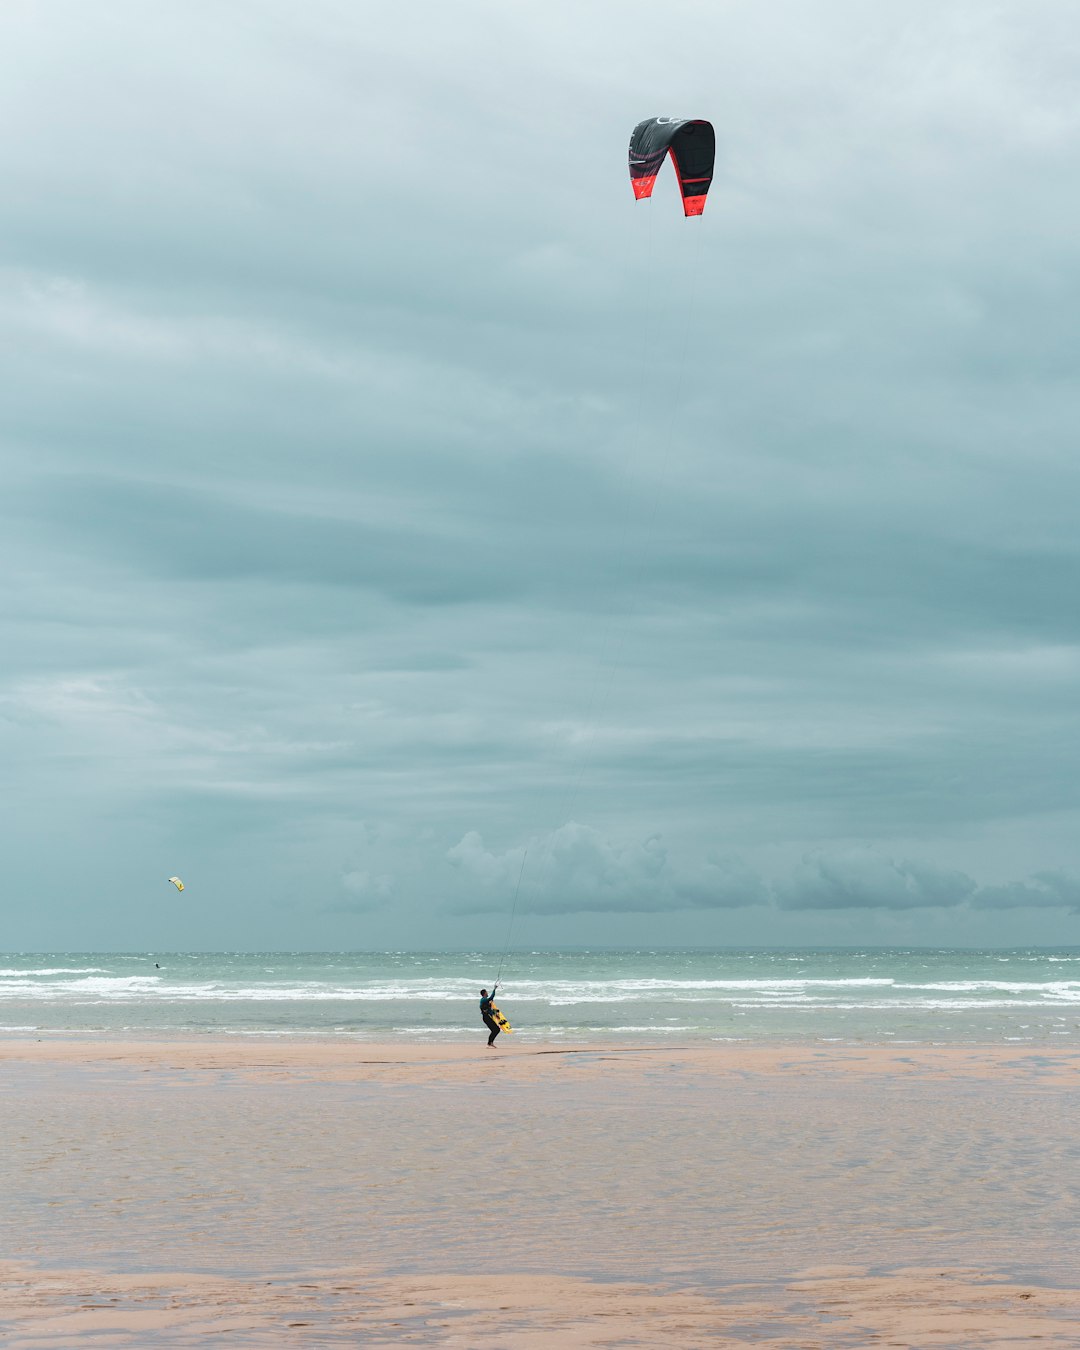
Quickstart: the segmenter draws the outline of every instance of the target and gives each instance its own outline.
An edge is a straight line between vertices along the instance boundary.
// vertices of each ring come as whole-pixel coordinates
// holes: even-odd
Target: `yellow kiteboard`
[[[513,1028],[497,1007],[492,1003],[490,1007],[490,1015],[499,1027],[502,1032],[509,1033],[513,1033]]]

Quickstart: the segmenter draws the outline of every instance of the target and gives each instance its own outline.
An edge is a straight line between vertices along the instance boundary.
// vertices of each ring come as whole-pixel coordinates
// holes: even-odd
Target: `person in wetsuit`
[[[490,996],[485,988],[481,990],[480,1009],[483,1020],[490,1032],[489,1038],[487,1043],[489,1047],[493,1046],[496,1037],[500,1034],[501,1028],[492,1015],[491,1011],[497,986],[497,982],[493,987]]]

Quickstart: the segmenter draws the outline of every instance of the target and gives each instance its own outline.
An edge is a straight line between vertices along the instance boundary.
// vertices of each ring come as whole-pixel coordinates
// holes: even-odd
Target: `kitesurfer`
[[[489,996],[487,989],[481,989],[480,1009],[484,1023],[488,1028],[490,1033],[487,1045],[493,1047],[496,1037],[500,1034],[501,1028],[492,1015],[495,992],[498,986],[496,981]]]

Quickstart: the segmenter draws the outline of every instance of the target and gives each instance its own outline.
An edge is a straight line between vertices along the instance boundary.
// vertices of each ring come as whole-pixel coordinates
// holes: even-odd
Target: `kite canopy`
[[[637,200],[650,197],[658,174],[666,155],[670,153],[678,178],[686,217],[701,215],[704,209],[706,195],[712,180],[715,155],[715,133],[711,122],[699,119],[657,117],[644,120],[635,127],[629,144],[629,167],[632,186]]]
[[[184,884],[180,878],[176,876],[170,876],[167,880],[176,887],[178,891],[182,892],[184,889]]]

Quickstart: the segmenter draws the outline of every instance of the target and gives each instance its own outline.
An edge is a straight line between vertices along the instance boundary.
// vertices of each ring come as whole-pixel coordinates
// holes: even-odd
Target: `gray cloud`
[[[844,854],[807,858],[796,870],[793,876],[776,887],[779,903],[784,909],[829,909],[878,908],[899,910],[927,907],[947,907],[962,904],[975,889],[975,883],[962,873],[911,861],[896,862],[873,851],[853,850]]]
[[[871,850],[851,850],[846,853],[808,858],[791,875],[775,885],[776,902],[784,909],[847,909],[876,908],[892,910],[953,908],[964,904],[975,910],[1000,909],[1033,910],[1059,908],[1080,912],[1080,880],[1062,873],[1039,873],[1027,880],[982,886],[960,871],[941,868],[924,862],[896,861]]]
[[[173,870],[194,878],[181,945],[249,942],[269,912],[281,943],[404,943],[420,924],[444,943],[484,941],[528,840],[551,840],[543,877],[527,869],[521,902],[544,942],[606,935],[620,911],[641,941],[662,940],[683,913],[726,941],[769,940],[777,896],[792,931],[869,940],[940,910],[960,941],[1013,941],[1023,921],[1053,935],[1078,873],[1075,687],[1080,668],[1074,301],[1080,294],[1080,148],[1074,15],[1066,0],[883,4],[854,18],[847,0],[819,4],[812,27],[797,1],[717,8],[672,0],[662,30],[635,4],[515,9],[481,0],[364,16],[341,0],[239,7],[119,0],[106,17],[60,0],[45,28],[17,5],[0,16],[0,111],[17,133],[0,145],[0,334],[7,378],[0,422],[0,776],[14,805],[4,855],[10,885],[43,900],[19,911],[11,943],[67,942],[91,913],[93,943],[161,942],[141,878]],[[647,208],[631,202],[623,155],[630,125],[663,107],[710,114],[720,130],[719,174],[703,220],[684,222],[667,178]],[[68,903],[90,861],[95,892]]]
[[[970,901],[976,909],[1005,909],[1034,910],[1046,908],[1067,908],[1074,914],[1080,913],[1080,880],[1059,872],[1038,873],[1028,881],[981,887]]]
[[[528,851],[512,850],[500,854],[486,848],[478,832],[470,831],[446,853],[447,860],[467,881],[467,898],[457,906],[464,913],[517,911],[524,914],[657,913],[697,909],[735,909],[767,905],[785,911],[818,911],[990,909],[1080,909],[1080,880],[1061,873],[1041,873],[1027,880],[981,887],[967,874],[923,861],[895,860],[875,850],[862,848],[807,857],[787,875],[769,883],[737,858],[711,858],[697,866],[673,858],[657,836],[616,847],[595,830],[570,822],[544,840],[533,840]]]
[[[325,913],[366,914],[384,908],[393,901],[395,893],[395,882],[393,877],[385,874],[373,875],[358,868],[342,872],[339,884],[343,893],[341,898],[325,907]]]
[[[487,850],[479,833],[471,830],[447,854],[448,861],[468,877],[472,892],[463,909],[482,911],[507,908],[507,896],[515,893],[521,877],[518,905],[522,913],[535,914],[633,912],[654,913],[689,908],[720,909],[759,905],[767,900],[764,883],[737,859],[711,858],[694,867],[670,859],[661,839],[655,836],[616,846],[594,829],[569,821],[546,840],[532,842],[530,857],[512,852],[500,855]]]

